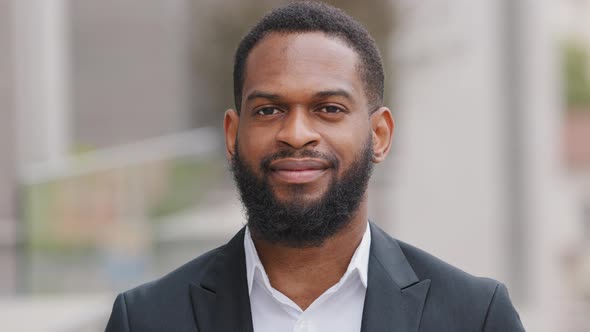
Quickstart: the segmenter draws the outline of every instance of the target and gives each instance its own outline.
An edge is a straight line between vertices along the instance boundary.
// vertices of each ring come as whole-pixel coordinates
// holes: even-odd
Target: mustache
[[[286,158],[311,158],[324,160],[326,162],[330,165],[330,168],[338,168],[339,164],[338,159],[334,155],[313,150],[308,149],[304,150],[284,149],[263,158],[261,162],[261,167],[264,172],[270,172],[271,170],[270,165],[273,161]]]

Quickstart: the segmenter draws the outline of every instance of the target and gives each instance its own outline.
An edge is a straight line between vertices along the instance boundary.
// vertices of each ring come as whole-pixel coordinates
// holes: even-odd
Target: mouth
[[[291,184],[302,184],[312,182],[316,180],[326,173],[330,167],[329,163],[320,159],[296,159],[288,158],[275,161],[270,164],[271,174],[283,182]]]

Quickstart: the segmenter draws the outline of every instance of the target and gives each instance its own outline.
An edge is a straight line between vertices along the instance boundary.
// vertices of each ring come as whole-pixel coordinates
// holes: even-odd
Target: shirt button
[[[309,325],[307,320],[303,319],[301,320],[299,320],[296,325],[296,332],[308,332],[309,329],[308,325]]]

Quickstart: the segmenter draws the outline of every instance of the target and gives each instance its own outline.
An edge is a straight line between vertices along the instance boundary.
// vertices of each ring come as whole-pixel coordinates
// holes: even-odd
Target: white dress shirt
[[[249,290],[253,327],[255,332],[327,332],[331,331],[346,332],[360,332],[361,323],[367,284],[369,253],[371,238],[369,224],[360,243],[356,250],[346,271],[339,281],[320,296],[304,311],[289,298],[271,286],[269,279],[260,260],[248,229],[245,234],[244,243],[247,273],[247,279]]]

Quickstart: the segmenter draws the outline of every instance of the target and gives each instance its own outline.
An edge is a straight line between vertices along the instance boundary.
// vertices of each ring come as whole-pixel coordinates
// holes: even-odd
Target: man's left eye
[[[322,107],[319,111],[325,113],[339,113],[344,111],[339,107],[333,106],[324,106],[326,107]]]

